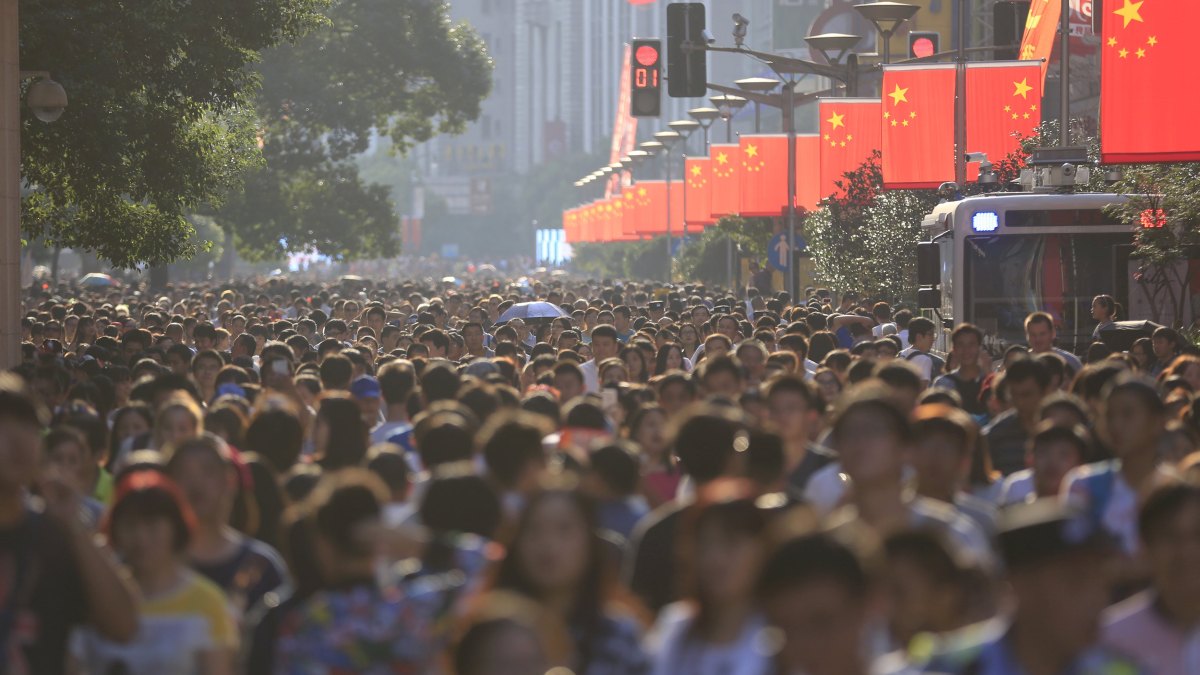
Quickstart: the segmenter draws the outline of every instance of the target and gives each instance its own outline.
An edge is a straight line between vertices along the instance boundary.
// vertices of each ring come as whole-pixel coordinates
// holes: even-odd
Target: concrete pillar
[[[10,369],[20,364],[20,326],[21,304],[20,269],[20,81],[18,29],[18,0],[0,0],[0,159],[0,271],[0,369]]]

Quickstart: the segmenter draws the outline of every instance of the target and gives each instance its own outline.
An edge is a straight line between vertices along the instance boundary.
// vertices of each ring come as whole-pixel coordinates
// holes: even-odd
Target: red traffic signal
[[[652,117],[659,116],[661,112],[661,70],[662,50],[661,39],[639,39],[632,42],[631,104],[629,108],[633,117]]]
[[[932,31],[913,31],[908,34],[908,58],[922,58],[930,56],[939,52],[940,33]]]

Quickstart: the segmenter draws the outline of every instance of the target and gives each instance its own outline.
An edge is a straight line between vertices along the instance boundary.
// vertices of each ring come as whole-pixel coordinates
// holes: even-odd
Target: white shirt
[[[585,392],[592,393],[600,392],[598,368],[595,360],[590,360],[579,365],[584,377]]]

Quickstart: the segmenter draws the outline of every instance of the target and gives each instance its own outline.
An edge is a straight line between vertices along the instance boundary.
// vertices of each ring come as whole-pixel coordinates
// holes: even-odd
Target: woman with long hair
[[[690,323],[685,323],[680,325],[679,330],[679,342],[684,354],[689,355],[694,354],[698,348],[701,342],[701,335],[699,329]]]
[[[685,355],[684,348],[678,343],[669,342],[663,345],[657,352],[656,361],[655,374],[660,375],[673,370],[691,371],[691,366],[690,362]]]
[[[666,431],[667,423],[667,413],[657,404],[644,404],[630,416],[627,428],[629,440],[635,442],[641,450],[643,485],[647,500],[652,508],[669,501],[675,497],[681,478],[681,473],[675,465],[670,449]]]
[[[651,374],[649,365],[642,351],[638,348],[634,346],[625,346],[620,350],[619,355],[620,359],[624,362],[628,375],[627,381],[634,383],[643,383],[647,382]]]
[[[369,430],[355,401],[347,395],[337,394],[326,394],[321,399],[312,433],[314,456],[317,462],[326,471],[361,465],[366,457],[369,446]]]
[[[770,657],[760,646],[761,634],[767,626],[755,599],[755,583],[767,553],[766,533],[769,513],[756,505],[754,488],[748,480],[721,479],[703,488],[682,541],[681,559],[691,562],[690,584],[684,600],[665,607],[648,641],[654,660],[653,675],[764,675],[772,671]]]
[[[641,626],[634,616],[631,605],[625,603],[602,540],[598,535],[594,504],[582,492],[562,486],[545,488],[532,496],[522,513],[510,546],[495,575],[492,589],[514,592],[533,600],[567,626],[571,639],[570,652],[553,658],[580,675],[613,675],[645,672],[646,658],[640,647]]]

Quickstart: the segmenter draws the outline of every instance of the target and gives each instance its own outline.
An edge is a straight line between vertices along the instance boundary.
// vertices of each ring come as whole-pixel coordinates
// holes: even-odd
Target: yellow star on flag
[[[1117,39],[1114,37],[1110,37],[1107,42],[1108,46],[1113,47],[1117,45]]]
[[[845,147],[846,145],[846,141],[840,141],[840,147]]]
[[[1123,28],[1127,28],[1132,21],[1144,22],[1140,14],[1140,9],[1145,0],[1139,0],[1135,2],[1132,0],[1125,0],[1122,7],[1112,12],[1120,17],[1124,20]]]
[[[830,147],[837,147],[837,141],[831,140],[829,141]]]
[[[909,115],[910,118],[915,118],[917,115],[918,114],[914,111],[911,111]]]
[[[1038,105],[1034,104],[1030,106],[1030,110],[1032,111],[1036,111],[1037,110],[1037,106]]]
[[[1025,100],[1028,96],[1028,92],[1032,90],[1032,86],[1028,85],[1028,78],[1024,78],[1021,82],[1013,82],[1015,88],[1013,96],[1020,96]]]
[[[843,121],[845,116],[844,114],[839,115],[839,114],[831,110],[831,117],[826,121],[831,124],[833,129],[845,126]]]
[[[846,139],[848,141],[853,141],[853,136],[849,134],[847,134]]]
[[[1156,36],[1150,36],[1147,40],[1147,44],[1150,46],[1155,46],[1158,42]]]
[[[891,120],[891,126],[895,127],[898,124],[896,120],[892,119],[894,120]],[[907,122],[906,123],[907,125]]]
[[[883,113],[883,117],[886,119],[891,117],[891,113],[886,111]]]
[[[692,175],[695,176],[700,176],[702,172],[702,170],[700,166],[696,166],[694,165],[691,170]]]
[[[887,95],[893,99],[893,105],[897,105],[901,102],[907,102],[906,94],[909,88],[901,88],[897,83],[893,92]]]
[[[746,151],[747,157],[756,157],[758,154],[758,148],[754,145],[748,145]]]
[[[717,162],[723,165],[728,163],[728,157],[726,153],[722,152],[717,155]]]
[[[644,188],[639,188],[638,193],[638,197],[643,197],[647,196],[647,190],[643,187]]]
[[[1040,14],[1029,14],[1027,20],[1026,31],[1031,30],[1037,28],[1040,22],[1041,16]]]
[[[1145,49],[1140,48],[1136,50],[1136,54],[1138,58],[1144,58],[1145,56]]]
[[[1011,106],[1005,105],[1003,109],[1005,113],[1006,112],[1011,112]]]
[[[1128,54],[1129,53],[1127,49],[1121,48],[1118,53],[1121,59],[1122,58],[1127,58]]]
[[[1030,114],[1028,113],[1023,113],[1023,117],[1024,119],[1028,119],[1030,118]]]

